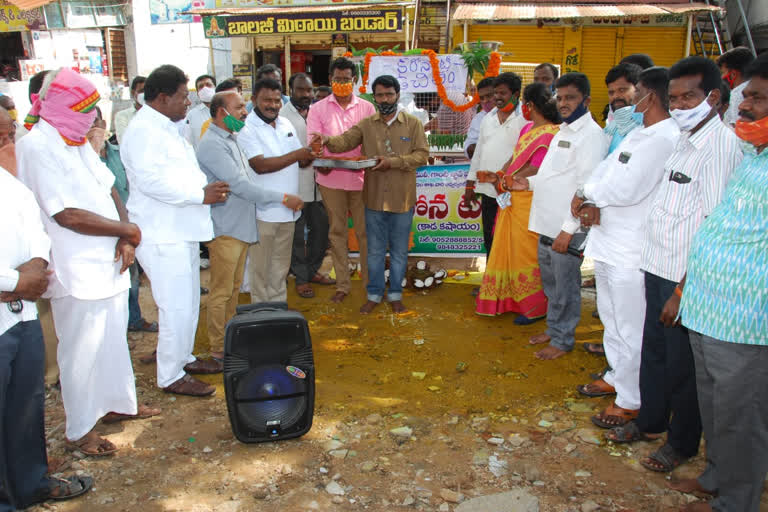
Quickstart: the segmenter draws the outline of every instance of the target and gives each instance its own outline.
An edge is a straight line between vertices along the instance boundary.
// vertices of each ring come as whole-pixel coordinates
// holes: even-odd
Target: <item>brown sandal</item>
[[[160,409],[150,407],[144,404],[140,404],[137,408],[137,414],[134,415],[111,412],[104,416],[101,421],[106,424],[115,423],[122,421],[142,419],[146,419],[158,415],[162,412]]]
[[[585,385],[581,385],[577,387],[578,392],[585,396],[592,397],[599,397],[612,395],[616,394],[616,389],[601,378]]]
[[[612,405],[606,408],[603,412],[591,417],[592,423],[601,428],[610,429],[622,426],[637,418],[639,410],[632,410],[619,407],[614,403]]]
[[[315,293],[311,286],[307,283],[304,284],[296,285],[296,291],[298,295],[302,298],[313,298],[315,295]]]
[[[118,451],[118,449],[112,442],[93,433],[93,437],[90,432],[82,438],[76,441],[67,441],[67,448],[73,451],[79,451],[87,456],[101,457],[111,455]],[[96,439],[93,438],[95,435]]]

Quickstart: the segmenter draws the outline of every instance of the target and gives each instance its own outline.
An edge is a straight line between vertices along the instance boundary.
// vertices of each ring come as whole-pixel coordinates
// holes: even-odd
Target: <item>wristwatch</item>
[[[576,191],[575,194],[576,197],[580,199],[585,200],[587,199],[584,193],[584,188],[583,186],[579,186]]]

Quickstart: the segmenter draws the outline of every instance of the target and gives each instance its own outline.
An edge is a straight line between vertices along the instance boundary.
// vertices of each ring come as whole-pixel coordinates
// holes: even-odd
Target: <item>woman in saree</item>
[[[498,203],[500,207],[495,226],[494,240],[476,303],[476,313],[480,315],[493,316],[511,312],[518,313],[515,324],[526,325],[545,317],[547,309],[547,299],[543,291],[537,255],[538,249],[538,236],[528,229],[533,191],[510,191],[514,176],[528,177],[536,174],[552,139],[559,129],[560,118],[554,98],[547,87],[539,83],[533,83],[524,88],[522,109],[525,119],[532,121],[523,127],[512,157],[502,170],[496,172],[478,171],[478,180],[495,184],[499,193]]]

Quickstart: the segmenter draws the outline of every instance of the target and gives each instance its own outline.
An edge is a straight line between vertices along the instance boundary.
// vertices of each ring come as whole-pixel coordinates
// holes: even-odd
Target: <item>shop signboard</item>
[[[464,255],[485,255],[482,227],[481,208],[477,203],[467,203],[464,197],[466,178],[469,168],[469,164],[422,166],[417,169],[417,200],[414,211],[410,252],[421,254]]]
[[[243,85],[243,97],[247,102],[251,99],[253,84],[253,64],[233,64],[233,77],[240,79]]]
[[[214,8],[214,0],[149,0],[151,24],[186,23],[197,22],[201,22],[201,17],[197,16],[182,14],[187,11],[194,9]]]
[[[22,10],[5,0],[0,0],[0,32],[9,32],[45,29],[45,24],[41,9],[37,8],[26,10]]]
[[[401,9],[367,9],[360,10],[321,12],[289,12],[277,15],[273,14],[263,15],[259,14],[232,16],[207,16],[203,18],[204,31],[206,38],[244,37],[263,35],[352,32],[401,32],[403,25]]]
[[[394,76],[400,82],[402,92],[412,93],[425,92],[437,92],[437,87],[434,81],[431,63],[428,57],[423,55],[404,55],[400,56],[377,56],[372,58],[369,65],[368,84],[368,89],[378,76],[385,75]],[[464,93],[466,89],[467,75],[467,69],[461,54],[438,55],[440,77],[446,90]],[[459,105],[464,101],[458,101]]]

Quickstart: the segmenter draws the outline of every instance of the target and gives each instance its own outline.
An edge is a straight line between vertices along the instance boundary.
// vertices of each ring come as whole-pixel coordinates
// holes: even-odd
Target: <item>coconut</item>
[[[419,270],[425,270],[427,269],[427,265],[426,261],[421,260],[417,262],[416,267]]]
[[[407,278],[403,278],[401,286],[404,288],[406,288],[408,284],[408,282]]]
[[[425,284],[421,279],[415,279],[414,282],[414,286],[419,289],[424,288]]]
[[[424,285],[428,288],[432,286],[434,282],[435,281],[433,277],[427,277],[424,281]]]
[[[447,274],[446,270],[444,269],[438,269],[434,274],[434,278],[437,279],[444,279]]]

